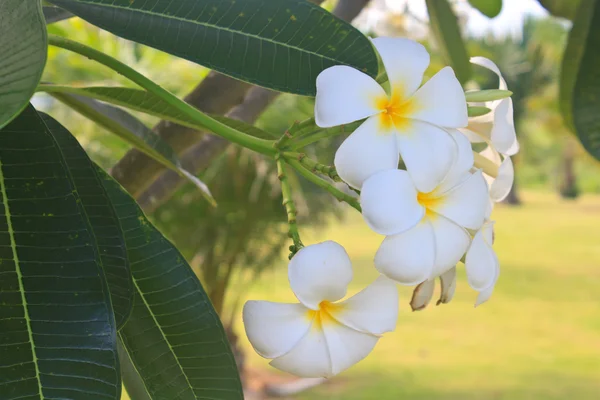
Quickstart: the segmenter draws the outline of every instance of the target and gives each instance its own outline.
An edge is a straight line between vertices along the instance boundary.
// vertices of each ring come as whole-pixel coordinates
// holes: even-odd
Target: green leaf
[[[144,382],[149,395],[155,399],[201,399],[232,400],[243,399],[241,384],[233,356],[219,318],[196,276],[179,251],[149,222],[133,199],[109,176],[102,172],[104,185],[114,205],[123,228],[136,292],[134,307],[130,318],[119,334],[131,359]]]
[[[489,18],[493,18],[497,16],[501,12],[502,8],[502,0],[468,0],[469,4],[476,9]]]
[[[548,12],[554,16],[558,17],[562,17],[570,20],[574,20],[578,9],[583,0],[537,0]]]
[[[91,98],[134,110],[158,117],[188,127],[199,130],[207,130],[202,126],[169,104],[159,97],[143,90],[119,87],[77,87],[47,84],[40,84],[37,90],[52,94],[61,93],[66,93]],[[250,124],[237,120],[218,115],[208,114],[213,118],[224,124],[234,128],[250,135],[264,139],[269,139],[278,138],[278,136],[262,130]]]
[[[28,104],[41,77],[46,62],[47,52],[47,35],[40,0],[0,0],[0,7],[0,128],[6,125],[22,111]]]
[[[429,14],[430,24],[433,36],[440,49],[446,63],[452,66],[457,77],[462,84],[469,80],[472,72],[468,54],[463,40],[461,34],[456,15],[453,12],[447,0],[426,0],[427,9]]]
[[[600,160],[600,97],[600,76],[597,71],[600,66],[600,54],[597,50],[600,46],[600,3],[595,0],[582,0],[570,34],[563,58],[560,80],[560,106],[566,125],[574,130],[584,147],[591,155]]]
[[[112,304],[118,329],[122,327],[128,318],[133,306],[133,287],[125,243],[119,222],[94,165],[76,139],[72,136],[70,132],[50,116],[40,113],[43,121],[57,143],[71,173],[74,184],[87,215],[95,237],[101,259],[102,266],[110,292]]]
[[[82,205],[80,193],[75,187],[69,170],[56,142],[34,107],[30,106],[0,132],[0,239],[2,251],[0,267],[0,336],[1,349],[0,364],[0,397],[13,399],[87,398],[118,399],[121,391],[120,374],[117,357],[115,320],[111,309],[110,296],[101,268],[101,262],[94,240],[94,235]]]
[[[489,113],[492,110],[490,108],[479,106],[468,106],[468,117],[475,117],[484,115]]]
[[[43,6],[43,13],[45,18],[46,24],[50,24],[74,17],[72,13],[57,7],[47,6]]]
[[[378,71],[377,57],[369,40],[351,25],[337,18],[322,8],[304,0],[69,0],[52,0],[53,3],[114,34],[164,51],[242,80],[276,90],[304,95],[316,95],[316,76],[323,70],[334,65],[349,65],[375,77]]]
[[[201,180],[182,168],[174,150],[158,135],[153,132],[139,120],[125,111],[109,105],[103,104],[84,96],[66,93],[52,92],[52,96],[111,132],[117,135],[160,163],[173,170],[193,183],[201,192],[205,198],[215,207],[216,203],[209,189]]]

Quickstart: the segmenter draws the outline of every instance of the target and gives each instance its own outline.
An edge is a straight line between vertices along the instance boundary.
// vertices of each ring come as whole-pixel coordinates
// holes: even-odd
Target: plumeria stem
[[[287,158],[294,158],[298,160],[301,164],[314,173],[317,172],[323,175],[327,176],[331,179],[336,182],[342,182],[342,180],[337,173],[335,166],[325,165],[327,164],[322,164],[314,160],[309,157],[304,153],[292,152],[284,152],[284,156]]]
[[[315,122],[314,118],[310,118],[301,122],[296,120],[289,129],[285,131],[281,138],[273,146],[278,149],[283,149],[289,140],[302,134],[302,130],[309,129],[315,126]]]
[[[297,213],[296,207],[292,195],[292,190],[285,172],[285,168],[284,161],[281,155],[277,154],[275,158],[277,166],[278,178],[280,180],[283,200],[282,203],[286,210],[289,229],[289,236],[293,241],[293,246],[290,246],[291,253],[289,257],[290,259],[304,246],[300,238],[296,221]]]
[[[52,35],[48,35],[48,41],[50,45],[66,49],[74,52],[96,61],[104,65],[117,72],[151,93],[159,97],[170,105],[210,131],[232,142],[260,153],[272,156],[276,154],[276,150],[273,146],[274,141],[257,138],[242,132],[223,124],[198,110],[136,71],[130,67],[111,57],[106,54],[87,46],[60,36]]]
[[[295,169],[298,173],[311,182],[329,192],[340,201],[345,202],[361,213],[362,211],[359,201],[355,198],[341,191],[325,180],[317,176],[303,165],[295,158],[286,158],[286,162]]]
[[[306,146],[322,139],[346,133],[351,133],[361,125],[363,121],[357,121],[352,123],[324,129],[319,129],[307,135],[296,142],[292,142],[290,148],[294,150],[300,149],[306,147]]]
[[[499,167],[492,161],[478,153],[474,151],[473,153],[474,159],[474,166],[483,170],[484,173],[494,178],[498,177],[498,171]]]

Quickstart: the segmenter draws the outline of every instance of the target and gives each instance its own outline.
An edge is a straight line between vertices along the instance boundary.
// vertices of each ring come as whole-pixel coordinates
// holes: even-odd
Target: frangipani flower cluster
[[[331,377],[364,358],[373,348],[381,335],[394,329],[398,310],[398,296],[394,282],[406,285],[416,285],[411,304],[414,311],[426,307],[433,296],[436,278],[442,283],[439,303],[447,303],[452,299],[456,286],[456,264],[463,260],[469,285],[478,292],[476,306],[489,299],[499,275],[499,263],[493,248],[493,223],[490,219],[493,203],[502,200],[511,189],[514,172],[510,158],[518,149],[512,116],[512,102],[509,98],[486,103],[491,112],[481,117],[469,118],[465,94],[452,69],[446,66],[422,85],[430,56],[422,45],[407,39],[377,38],[372,41],[383,62],[389,81],[388,91],[368,75],[346,66],[333,66],[318,75],[315,108],[315,123],[323,128],[365,120],[337,149],[334,162],[338,175],[350,186],[359,191],[363,217],[369,227],[385,237],[374,257],[374,265],[381,275],[375,282],[349,299],[341,301],[352,278],[351,262],[344,249],[332,241],[304,247],[291,259],[288,272],[290,285],[299,303],[291,304],[251,301],[244,306],[244,321],[248,338],[259,354],[270,359],[274,367],[304,377]],[[495,64],[480,56],[470,61],[498,73],[501,89],[506,89],[506,84]],[[486,142],[487,148],[480,153],[474,153],[471,143]],[[477,167],[476,159],[493,167],[485,173]],[[401,160],[405,169],[398,168]]]

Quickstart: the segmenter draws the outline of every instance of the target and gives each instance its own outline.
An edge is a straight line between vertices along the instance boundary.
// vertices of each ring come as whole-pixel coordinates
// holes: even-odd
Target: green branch
[[[290,259],[304,246],[299,235],[296,217],[297,217],[297,212],[294,200],[292,194],[292,189],[287,176],[285,173],[285,167],[284,162],[280,154],[276,154],[275,158],[277,166],[278,178],[281,184],[282,198],[283,198],[282,203],[286,210],[289,229],[289,236],[293,241],[293,246],[290,246],[291,253],[289,257]]]
[[[102,64],[124,76],[141,87],[159,97],[164,101],[210,131],[232,142],[244,147],[269,156],[274,156],[276,152],[273,141],[257,138],[242,132],[223,124],[198,110],[128,66],[106,54],[82,44],[57,35],[49,35],[48,41],[50,45],[58,47],[72,51]]]

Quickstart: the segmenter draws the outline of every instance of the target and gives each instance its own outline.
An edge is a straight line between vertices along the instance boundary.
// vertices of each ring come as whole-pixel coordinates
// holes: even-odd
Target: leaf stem
[[[72,51],[100,63],[117,72],[143,88],[159,97],[164,101],[210,131],[232,142],[265,155],[274,156],[277,150],[273,147],[274,141],[257,138],[237,130],[218,121],[203,113],[177,97],[148,78],[123,63],[108,55],[85,45],[60,36],[53,35],[49,35],[48,42],[51,45]]]
[[[278,178],[281,184],[282,198],[283,198],[282,203],[286,210],[289,229],[289,236],[293,241],[293,245],[289,247],[291,252],[289,256],[290,259],[304,246],[299,235],[296,217],[297,217],[297,212],[294,200],[293,199],[291,186],[285,171],[285,165],[282,156],[278,153],[275,157],[277,166]]]
[[[305,167],[313,173],[317,172],[323,175],[327,176],[331,179],[336,182],[342,182],[342,180],[338,174],[334,166],[332,166],[320,163],[314,160],[309,157],[304,153],[292,152],[283,152],[284,156],[287,158],[291,158],[296,159]]]
[[[357,121],[352,123],[323,129],[319,129],[304,135],[299,136],[298,139],[302,139],[296,142],[292,142],[290,148],[294,150],[300,149],[306,147],[306,146],[322,139],[346,133],[351,133],[361,125],[363,121]]]
[[[303,165],[295,157],[286,158],[285,159],[287,163],[297,171],[303,177],[316,185],[329,192],[340,201],[345,202],[361,213],[362,211],[359,201],[355,198],[341,191],[325,180],[317,176]]]

